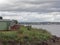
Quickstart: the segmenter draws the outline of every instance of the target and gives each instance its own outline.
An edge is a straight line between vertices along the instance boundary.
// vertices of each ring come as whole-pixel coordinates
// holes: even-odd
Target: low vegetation
[[[53,36],[47,31],[43,29],[38,29],[30,28],[28,31],[28,27],[24,26],[21,26],[19,30],[17,31],[8,31],[0,32],[0,40],[5,40],[6,41],[13,40],[22,42],[26,41],[24,42],[28,41],[26,42],[37,41],[42,41],[47,40]]]
[[[47,40],[51,38],[52,36],[49,32],[43,29],[37,29],[31,28],[29,31],[27,27],[23,26],[21,27],[20,28],[19,33],[23,35],[23,36],[22,36],[24,40],[24,36],[29,37],[28,38],[28,40],[34,40],[32,39],[37,40]]]
[[[15,40],[19,37],[17,37],[17,32],[15,31],[7,31],[9,32],[6,31],[4,32],[0,32],[0,40],[8,41],[9,40]]]

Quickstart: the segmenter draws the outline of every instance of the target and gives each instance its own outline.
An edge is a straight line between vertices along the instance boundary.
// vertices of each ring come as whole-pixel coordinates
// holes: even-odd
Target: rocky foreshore
[[[60,45],[60,37],[54,36],[52,38],[46,41],[40,41],[32,42],[31,45]]]
[[[37,41],[33,40],[30,42],[29,42],[23,41],[25,42],[21,44],[20,42],[20,45],[60,45],[60,37],[54,36],[48,40],[44,41]]]
[[[60,37],[54,36],[49,40],[48,39],[47,44],[50,45],[60,45]]]

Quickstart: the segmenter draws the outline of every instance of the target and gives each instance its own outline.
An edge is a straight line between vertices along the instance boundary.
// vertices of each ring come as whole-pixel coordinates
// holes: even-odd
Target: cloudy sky
[[[1,16],[5,19],[15,19],[19,21],[20,22],[34,22],[47,21],[57,21],[55,22],[60,21],[60,0],[0,0],[0,16]]]

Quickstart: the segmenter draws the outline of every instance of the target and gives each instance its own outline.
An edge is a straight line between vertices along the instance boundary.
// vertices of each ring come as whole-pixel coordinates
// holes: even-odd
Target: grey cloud
[[[16,20],[23,21],[38,21],[36,22],[41,21],[59,21],[60,19],[60,18],[57,17],[60,17],[60,16],[54,17],[55,16],[47,17],[40,17],[41,13],[43,15],[41,16],[48,15],[60,15],[60,7],[59,3],[60,5],[60,0],[8,0],[9,3],[6,3],[0,4],[0,15],[6,18],[6,16],[11,18],[12,16],[12,19],[18,19]],[[22,14],[22,12],[23,12],[23,13]],[[54,12],[54,13],[53,14],[53,12]],[[56,13],[57,12],[59,13]],[[23,15],[24,15],[24,16],[23,17]],[[13,18],[13,17],[14,17],[15,18]],[[17,17],[18,18],[16,18],[16,17]]]
[[[49,0],[45,0],[45,1],[42,0],[42,1],[41,0],[31,0],[31,1],[30,0],[13,0],[13,1],[11,1],[12,3],[10,3],[2,6],[2,5],[0,5],[0,11],[16,11],[17,12],[18,11],[18,12],[43,12],[43,13],[46,13],[46,12],[48,13],[48,12],[59,12],[60,11],[59,8],[60,8],[60,5],[59,5],[60,4],[60,1],[59,0],[51,0],[49,1]],[[56,10],[54,10],[52,8],[57,8]],[[51,9],[51,10],[50,10]]]
[[[30,13],[32,12],[0,12],[0,15],[5,18],[8,19],[15,19],[21,22],[34,22],[47,21],[59,21],[60,17],[59,13],[60,15],[60,13],[57,12],[47,13],[42,14],[44,13],[40,14],[35,12],[33,13],[34,12]]]

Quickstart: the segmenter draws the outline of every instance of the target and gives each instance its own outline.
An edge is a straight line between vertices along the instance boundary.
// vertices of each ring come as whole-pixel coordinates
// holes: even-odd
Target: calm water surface
[[[33,28],[40,28],[45,29],[50,32],[50,33],[59,37],[60,37],[60,25],[32,25]]]

